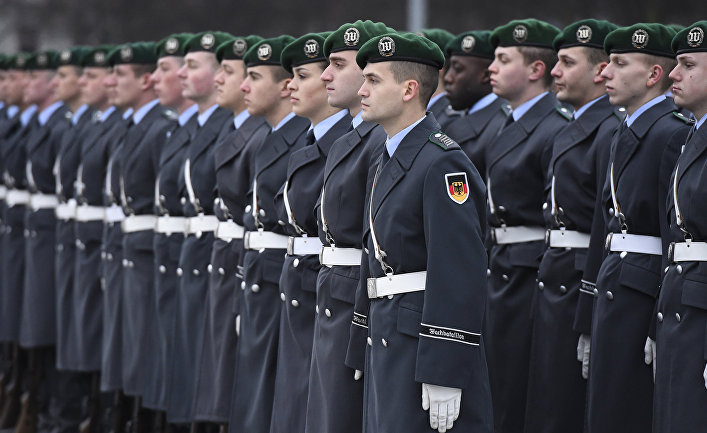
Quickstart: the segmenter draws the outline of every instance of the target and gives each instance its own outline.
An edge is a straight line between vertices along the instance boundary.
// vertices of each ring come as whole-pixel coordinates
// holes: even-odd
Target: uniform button
[[[103,251],[101,253],[101,259],[105,260],[106,258],[106,253],[107,252]]]
[[[560,287],[560,292],[564,294],[568,291],[567,290],[566,286],[562,285]]]
[[[498,211],[503,212],[507,211],[505,210],[507,209],[503,206],[499,206],[498,209]]]
[[[679,275],[680,274],[681,274],[683,270],[682,266],[681,265],[677,265],[676,269]]]
[[[207,272],[210,274],[212,273],[213,269],[213,268],[212,264],[208,264],[207,268]]]
[[[36,238],[37,236],[37,232],[35,230],[31,230],[30,235],[32,238]]]
[[[257,284],[253,284],[251,287],[252,292],[255,293],[259,292],[260,288],[261,287]]]
[[[185,205],[186,203],[186,197],[181,197],[180,201],[181,205]]]
[[[29,230],[27,229],[26,228],[23,232],[24,237],[27,238],[29,237]]]
[[[664,270],[664,273],[667,273],[669,269],[669,266],[666,266]]]
[[[285,226],[285,223],[281,220],[279,220],[277,221],[279,225],[284,226]]]
[[[130,196],[127,197],[127,202],[130,203],[131,203],[135,200]]]
[[[327,317],[331,317],[332,314],[330,310],[328,308],[326,309],[325,310],[325,314]]]
[[[544,288],[544,284],[542,281],[538,283],[538,288],[541,290],[545,289]]]
[[[384,347],[388,347],[388,343],[386,339],[381,339],[381,342]]]
[[[662,312],[658,312],[657,314],[657,318],[658,322],[662,322],[663,320],[663,316]]]
[[[675,317],[678,323],[679,322],[681,321],[681,317],[679,313],[677,313],[676,312]]]
[[[177,268],[176,273],[178,277],[181,277],[183,274],[183,269],[181,268]]]
[[[613,216],[614,214],[614,210],[615,209],[611,208],[608,211],[609,215]]]
[[[291,302],[291,305],[296,308],[297,306],[298,308],[300,304],[299,303],[297,300],[293,299]]]
[[[159,266],[159,271],[161,274],[165,274],[166,272],[166,266],[162,265]]]
[[[160,195],[159,198],[161,202],[165,202],[166,201],[166,197],[164,195]]]
[[[502,278],[505,281],[509,281],[509,279],[508,275],[504,274],[503,273]]]
[[[281,292],[280,294],[280,298],[282,302],[286,301],[286,296],[284,292]]]
[[[219,267],[218,269],[218,273],[221,275],[225,275],[225,269],[223,267]]]
[[[299,259],[295,258],[293,261],[293,267],[297,267],[299,264]]]
[[[593,292],[594,296],[598,296],[599,292],[598,289],[594,288],[596,289],[593,289]]]
[[[192,271],[194,276],[198,276],[200,275],[200,271],[197,269],[193,269],[193,271]]]
[[[491,276],[491,270],[487,268],[487,277]]]
[[[265,217],[266,214],[264,209],[259,209],[259,212],[258,212],[261,217]]]
[[[623,259],[625,258],[628,253],[626,251],[622,251],[620,254],[620,258]]]
[[[606,295],[607,299],[612,300],[614,299],[614,296],[612,292],[611,291],[607,291]]]
[[[128,261],[127,259],[123,259],[122,261],[122,265],[123,267],[127,267],[128,265]]]
[[[57,250],[58,252],[62,252],[64,248],[64,245],[60,243],[61,244],[57,244]]]
[[[546,201],[544,204],[543,202],[542,209],[545,210],[548,208],[548,204]]]
[[[372,346],[372,341],[371,337],[367,337],[367,344],[370,346]]]
[[[317,304],[315,307],[315,313],[318,314],[319,314],[319,307]]]
[[[108,261],[112,261],[113,260],[113,256],[112,253],[107,253],[107,257],[106,255]]]
[[[245,281],[242,281],[241,284],[241,289],[244,290],[245,290],[246,286],[246,285]]]
[[[245,209],[246,214],[247,213],[250,212],[252,208],[251,205],[247,205]]]
[[[134,261],[129,261],[129,266],[130,268],[134,268],[135,264]]]

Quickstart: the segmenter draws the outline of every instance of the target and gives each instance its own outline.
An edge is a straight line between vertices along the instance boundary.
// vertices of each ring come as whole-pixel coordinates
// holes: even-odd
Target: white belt
[[[195,234],[199,235],[205,232],[211,232],[215,231],[218,226],[219,222],[217,217],[213,215],[199,215],[201,216],[191,217],[187,218],[185,233],[188,234]]]
[[[253,250],[268,249],[281,249],[286,250],[288,245],[288,236],[271,232],[262,231],[249,231],[244,233],[244,248]]]
[[[6,197],[8,190],[6,186],[2,185],[0,185],[0,200],[4,200]]]
[[[187,219],[183,217],[162,216],[157,218],[157,220],[155,228],[155,232],[160,233],[166,234],[179,233],[183,234],[186,230]]]
[[[318,237],[288,237],[287,254],[290,255],[317,255],[321,252],[322,244]]]
[[[565,230],[549,230],[549,247],[566,248],[589,248],[590,236],[589,234],[577,231]]]
[[[367,285],[368,297],[371,299],[398,294],[420,291],[424,291],[426,282],[426,271],[420,271],[418,272],[406,273],[395,275],[385,276],[377,278],[368,278]]]
[[[540,227],[524,226],[512,226],[508,227],[492,228],[492,235],[493,239],[496,244],[509,244],[522,243],[541,240],[545,240],[545,229]]]
[[[616,252],[626,252],[656,255],[662,255],[662,245],[661,238],[659,237],[643,235],[636,235],[620,233],[610,233],[607,238],[606,246],[608,247],[609,251]]]
[[[132,215],[126,217],[121,223],[121,228],[123,233],[130,233],[149,230],[154,230],[157,218],[153,215]]]
[[[321,264],[329,267],[334,266],[360,266],[362,254],[362,250],[354,248],[344,248],[328,246],[322,246],[319,256]]]
[[[8,189],[5,199],[8,207],[12,207],[18,205],[25,205],[29,204],[30,198],[30,193],[26,190]]]
[[[104,223],[111,223],[120,222],[124,220],[125,216],[123,211],[121,207],[115,204],[105,208],[105,216]]]
[[[101,206],[80,205],[76,209],[76,221],[80,222],[103,221],[105,218],[105,208]]]
[[[215,236],[218,238],[229,242],[235,239],[242,239],[244,236],[244,228],[232,221],[219,221],[217,229],[216,227]]]
[[[696,242],[692,241],[688,242],[671,243],[668,255],[671,262],[702,261],[707,261],[707,242]]]
[[[30,206],[34,211],[41,209],[55,209],[59,204],[57,196],[53,194],[34,193],[30,195]]]
[[[65,220],[75,219],[76,213],[77,203],[75,199],[69,199],[66,203],[62,203],[57,205],[55,210],[55,214],[58,219]]]

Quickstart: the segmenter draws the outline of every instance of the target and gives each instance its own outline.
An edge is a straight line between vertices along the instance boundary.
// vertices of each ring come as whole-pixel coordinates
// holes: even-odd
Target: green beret
[[[195,35],[184,43],[184,54],[201,51],[214,53],[220,44],[234,37],[231,34],[219,31],[206,31]]]
[[[61,50],[59,53],[59,66],[71,65],[76,66],[81,66],[83,60],[86,55],[90,52],[92,48],[87,46],[77,46],[70,48]]]
[[[262,40],[256,44],[250,47],[243,57],[243,59],[247,67],[263,65],[274,65],[281,66],[280,59],[282,52],[286,46],[295,40],[291,35],[282,35],[281,36]]]
[[[101,45],[103,46],[96,47],[90,50],[83,58],[80,66],[85,67],[109,67],[108,58],[110,52],[116,47],[113,45]]]
[[[34,53],[28,57],[25,66],[25,70],[55,70],[59,65],[59,57],[58,52],[51,50],[46,50],[38,53]]]
[[[487,30],[481,31],[468,31],[460,34],[453,38],[445,47],[445,53],[449,58],[453,55],[482,57],[490,60],[494,59],[494,48],[490,42],[490,36],[491,32]]]
[[[687,52],[702,52],[707,51],[707,44],[705,44],[705,34],[707,31],[707,21],[699,21],[677,33],[672,40],[671,45],[673,52],[677,55]]]
[[[111,66],[122,64],[156,64],[157,58],[154,42],[135,42],[120,45],[115,48],[109,55],[108,61]]]
[[[560,33],[560,29],[548,23],[535,19],[530,18],[523,20],[514,20],[493,30],[491,34],[491,44],[495,47],[528,46],[553,49],[553,39]]]
[[[673,58],[675,56],[671,48],[671,42],[676,32],[664,25],[656,23],[639,23],[628,27],[619,28],[609,33],[605,40],[604,49],[608,54],[615,53],[631,53],[635,52],[667,57]]]
[[[374,37],[389,33],[394,32],[393,28],[388,28],[384,23],[378,22],[373,22],[369,20],[363,21],[359,20],[353,23],[348,23],[343,25],[328,36],[324,44],[324,54],[327,58],[333,52],[348,50],[358,50],[369,40]]]
[[[422,36],[412,33],[398,33],[394,32],[374,37],[364,44],[357,53],[356,60],[362,70],[368,62],[372,63],[388,61],[405,61],[425,64],[433,66],[438,69],[442,69],[445,63],[445,58],[439,46],[430,40]]]
[[[432,28],[430,29],[424,29],[418,33],[421,36],[425,37],[438,45],[440,49],[444,52],[446,46],[455,36],[450,32],[446,30],[437,28]]]
[[[0,53],[0,70],[4,70],[8,69],[7,64],[8,56],[5,55]]]
[[[323,44],[326,38],[331,32],[324,32],[322,33],[310,33],[298,38],[286,46],[283,50],[281,56],[281,64],[288,71],[292,72],[293,67],[308,63],[323,62],[327,60],[322,49]]]
[[[157,43],[155,48],[157,57],[160,58],[170,56],[174,56],[183,57],[185,53],[184,49],[186,42],[195,35],[191,33],[176,33],[178,34],[173,34],[163,39]]]
[[[605,20],[586,19],[575,22],[564,28],[555,38],[553,42],[554,49],[558,51],[563,48],[578,46],[583,46],[593,48],[603,49],[606,36],[612,31],[618,28],[618,26]]]
[[[215,53],[218,61],[227,60],[242,60],[249,48],[263,40],[262,37],[255,35],[251,35],[244,37],[237,37],[229,39],[218,46]]]
[[[19,53],[9,57],[7,60],[8,69],[25,70],[27,63],[27,61],[30,55],[29,53]]]
[[[667,28],[668,27],[675,31],[676,33],[682,31],[686,27],[680,24],[667,24]]]

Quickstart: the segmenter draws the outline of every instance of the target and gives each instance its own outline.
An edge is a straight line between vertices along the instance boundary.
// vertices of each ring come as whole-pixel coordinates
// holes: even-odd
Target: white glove
[[[591,341],[591,337],[585,334],[581,334],[578,341],[577,352],[577,360],[582,363],[582,376],[584,379],[588,379],[589,371],[589,361]]]
[[[703,373],[703,377],[705,381],[705,386],[707,389],[707,363],[706,365]]]
[[[236,335],[239,336],[240,336],[240,328],[241,316],[239,315],[237,315],[235,321],[235,325]]]
[[[644,351],[644,362],[648,365],[652,364],[653,372],[653,378],[655,382],[656,364],[656,345],[655,341],[648,337],[645,344]]]
[[[422,383],[422,406],[423,410],[429,410],[430,422],[431,428],[441,433],[445,432],[453,427],[453,422],[458,419],[460,410],[462,389],[452,388]]]
[[[356,369],[354,373],[354,380],[357,381],[361,379],[363,375],[363,371]]]

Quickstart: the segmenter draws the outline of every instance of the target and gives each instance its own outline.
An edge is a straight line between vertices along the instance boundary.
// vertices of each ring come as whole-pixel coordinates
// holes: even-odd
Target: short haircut
[[[291,79],[293,78],[293,74],[282,67],[278,67],[274,67],[270,68],[272,72],[272,77],[274,82],[279,82],[287,79]]]
[[[672,70],[677,64],[677,60],[669,57],[646,54],[647,55],[642,56],[646,65],[646,66],[650,67],[654,65],[658,65],[662,68],[663,72],[660,82],[658,84],[659,88],[664,92],[670,88],[672,81],[669,77],[669,75]]]
[[[603,63],[608,63],[610,59],[607,53],[603,49],[587,47],[583,50],[585,51],[588,62],[592,65],[597,65]]]
[[[394,78],[397,83],[401,83],[406,80],[415,80],[419,86],[420,101],[424,109],[426,107],[437,88],[439,77],[439,69],[430,65],[415,62],[403,61],[390,61],[390,68]]]
[[[553,84],[553,79],[551,72],[557,62],[557,54],[553,49],[547,48],[524,46],[519,46],[518,49],[522,56],[526,65],[528,65],[536,61],[542,61],[545,65],[545,72],[543,78],[543,82],[547,88]]]
[[[145,74],[152,74],[157,66],[154,64],[130,64],[131,69],[132,69],[135,76],[137,77],[141,76]]]

